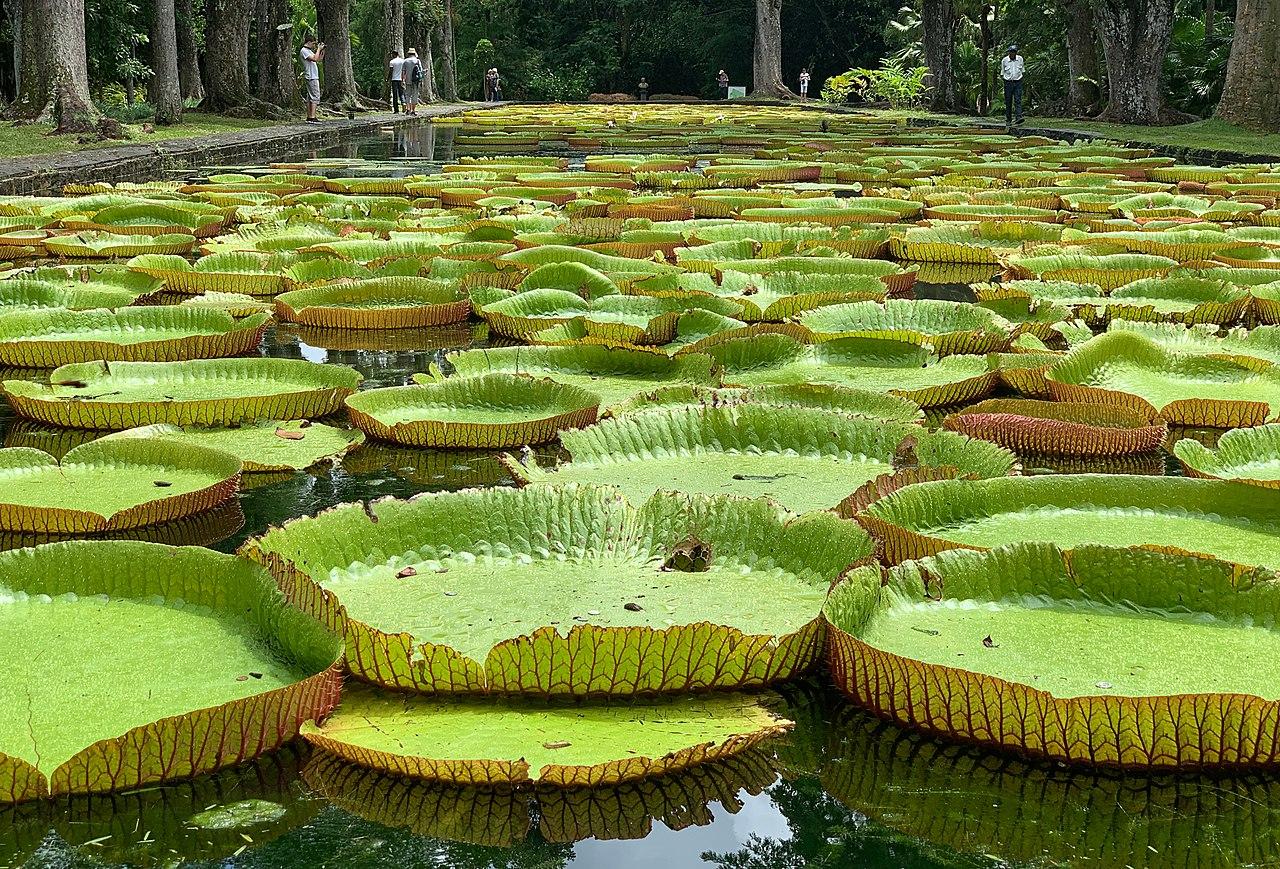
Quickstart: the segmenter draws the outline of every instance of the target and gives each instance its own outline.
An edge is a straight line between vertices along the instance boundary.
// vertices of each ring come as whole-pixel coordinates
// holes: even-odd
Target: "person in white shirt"
[[[391,89],[391,98],[393,113],[399,113],[404,106],[403,91],[403,83],[401,79],[401,73],[405,61],[399,51],[395,51],[389,63],[389,74]]]
[[[405,115],[416,115],[420,89],[424,76],[424,71],[415,48],[409,48],[403,61],[401,69],[401,78],[403,94],[403,99],[405,103]]]
[[[305,90],[304,97],[307,107],[307,115],[306,122],[311,123],[319,123],[316,114],[320,99],[320,86],[319,63],[323,61],[325,52],[325,47],[323,43],[317,43],[314,37],[309,37],[304,44],[300,52]]]
[[[1018,54],[1018,45],[1010,45],[1007,54],[1001,60],[1001,73],[1004,83],[1006,118],[1006,128],[1011,130],[1014,124],[1022,125],[1024,120],[1022,106],[1025,63],[1024,58]]]
[[[808,91],[811,78],[810,74],[806,68],[800,73],[799,80],[800,94],[801,98],[807,98]]]

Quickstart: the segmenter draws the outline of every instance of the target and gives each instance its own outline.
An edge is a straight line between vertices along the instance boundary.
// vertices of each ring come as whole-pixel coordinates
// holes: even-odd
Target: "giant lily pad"
[[[910,400],[887,394],[827,384],[783,384],[752,387],[733,387],[669,386],[637,395],[612,410],[615,416],[658,410],[689,407],[698,408],[735,406],[745,404],[795,408],[813,408],[832,411],[851,416],[910,423],[922,421],[924,413]]]
[[[765,501],[658,494],[637,508],[612,489],[538,486],[423,495],[408,502],[385,501],[334,508],[313,518],[296,520],[246,544],[241,553],[270,567],[291,600],[346,635],[348,667],[359,677],[393,688],[413,691],[558,695],[630,695],[751,686],[787,679],[811,666],[818,652],[817,613],[827,585],[849,565],[871,554],[871,543],[859,527],[827,513],[798,518]]]
[[[306,421],[287,421],[263,420],[230,428],[181,427],[168,424],[157,424],[130,429],[107,436],[103,441],[137,438],[169,442],[216,450],[235,456],[240,460],[244,472],[265,473],[306,469],[325,461],[336,459],[364,442],[364,433]]]
[[[834,681],[856,702],[890,718],[949,737],[1059,761],[1140,768],[1249,766],[1280,763],[1280,694],[1264,672],[1246,662],[1271,659],[1280,649],[1280,634],[1272,625],[1278,577],[1268,570],[1243,571],[1223,563],[1192,556],[1089,545],[1067,553],[1047,544],[1021,544],[985,553],[955,551],[897,567],[884,576],[877,567],[859,569],[834,588],[823,613],[830,623],[829,654]]]
[[[1148,413],[1157,413],[1169,423],[1227,428],[1260,424],[1280,416],[1280,369],[1269,367],[1262,370],[1225,359],[1173,352],[1135,332],[1107,332],[1078,347],[1052,366],[1046,377],[1054,399],[1117,405]]]
[[[22,380],[5,380],[3,386],[6,397],[19,416],[59,427],[119,430],[157,423],[221,427],[259,419],[304,419],[321,417],[340,410],[344,398],[356,390],[362,375],[344,366],[317,364],[302,360],[256,358],[252,359],[195,360],[178,363],[94,362],[63,366],[52,372],[49,386]]]
[[[1159,450],[1167,433],[1166,425],[1155,423],[1152,418],[1130,408],[1097,404],[1016,399],[991,399],[965,408],[946,417],[942,424],[947,429],[998,443],[1017,452],[1057,455],[1108,456],[1155,452]]]
[[[764,335],[751,338],[733,339],[705,349],[722,368],[725,384],[748,386],[771,384],[826,383],[889,393],[912,400],[924,408],[953,405],[985,397],[995,388],[998,375],[985,355],[956,355],[939,359],[918,344],[875,338],[845,338],[809,345],[785,335]]]
[[[86,259],[101,259],[129,257],[145,254],[167,254],[174,255],[190,253],[196,244],[196,237],[185,234],[140,235],[118,234],[103,232],[84,232],[75,235],[53,237],[45,240],[45,246],[50,253],[63,258]]]
[[[1219,438],[1216,448],[1211,449],[1195,439],[1187,438],[1179,440],[1174,446],[1174,453],[1189,476],[1238,481],[1268,488],[1280,488],[1280,425],[1272,424],[1228,431]]]
[[[572,346],[505,347],[470,350],[445,357],[456,373],[468,377],[494,372],[524,373],[580,387],[601,397],[601,408],[611,408],[639,394],[675,383],[710,385],[718,383],[711,359],[704,355],[688,354],[672,357],[643,350],[592,345]],[[442,372],[433,365],[433,373],[438,379]],[[428,382],[419,376],[419,382]]]
[[[914,426],[846,416],[833,411],[746,404],[727,407],[692,407],[653,411],[605,421],[587,430],[563,433],[562,441],[572,460],[550,471],[510,463],[513,471],[524,483],[578,482],[615,485],[632,500],[643,500],[656,491],[672,488],[696,493],[767,496],[796,512],[831,509],[866,482],[899,466],[953,467],[982,477],[1009,474],[1015,463],[1012,454],[992,444],[947,433],[931,433]]]
[[[17,802],[53,795],[135,788],[233,765],[276,748],[294,737],[303,721],[324,716],[335,704],[339,688],[340,642],[309,617],[288,606],[263,570],[242,560],[198,548],[179,549],[135,542],[73,541],[0,554],[0,617],[12,661],[0,704],[0,801]]]
[[[418,277],[392,277],[330,284],[283,293],[275,298],[276,311],[282,320],[317,327],[348,329],[416,328],[466,321],[471,309],[470,302],[457,284]]]
[[[233,292],[259,296],[270,296],[284,289],[283,271],[298,258],[290,253],[274,254],[252,251],[228,251],[203,257],[192,263],[180,255],[146,254],[132,258],[128,263],[129,270],[163,280],[166,287],[173,292],[195,294],[207,292]]]
[[[309,742],[347,761],[413,778],[476,785],[551,785],[561,787],[589,787],[609,785],[670,773],[694,765],[729,758],[789,729],[792,723],[777,716],[748,695],[729,694],[659,699],[644,703],[581,704],[577,702],[486,698],[465,700],[407,696],[365,687],[347,691],[340,709],[322,724],[304,723],[302,733]]]
[[[989,548],[1024,540],[1048,541],[1066,547],[1097,543],[1119,546],[1147,545],[1191,551],[1250,566],[1280,567],[1280,553],[1273,543],[1280,528],[1280,493],[1234,483],[1182,478],[1083,474],[979,480],[946,480],[909,486],[871,504],[857,519],[885,543],[885,557],[891,564],[953,548]]]
[[[139,298],[139,292],[124,286],[115,286],[99,284],[81,286],[79,282],[53,281],[21,276],[0,281],[0,308],[8,312],[12,310],[64,308],[71,310],[86,310],[96,308],[119,308],[133,304]]]
[[[104,310],[72,311],[54,309],[12,312],[0,319],[0,364],[16,367],[54,367],[93,360],[163,362],[242,355],[256,349],[269,323],[270,314],[257,314],[238,321],[224,311],[181,307],[137,307],[113,312]]]
[[[799,320],[821,340],[854,337],[876,338],[929,345],[940,355],[999,351],[1007,347],[1014,330],[1014,325],[988,309],[968,304],[936,300],[911,301],[892,299],[883,303],[859,302],[826,306],[802,315]]]
[[[641,296],[607,295],[590,302],[571,292],[553,289],[534,289],[483,306],[479,313],[496,333],[509,337],[526,338],[548,327],[569,323],[580,323],[588,336],[617,343],[642,344],[665,344],[673,339],[680,314],[692,308],[706,308],[722,314],[732,314],[740,309],[731,301],[711,296],[664,298]]]
[[[348,397],[347,404],[353,424],[366,433],[381,440],[415,446],[498,449],[550,441],[562,430],[589,425],[597,419],[600,397],[578,386],[523,375],[496,373],[470,378],[452,378],[441,382],[368,390]]]
[[[90,442],[69,451],[60,461],[48,453],[25,447],[0,449],[0,526],[3,530],[57,534],[86,534],[110,532],[175,520],[212,508],[235,495],[241,464],[232,456],[206,448],[184,449],[165,444]]]
[[[1015,279],[1034,278],[1049,281],[1066,281],[1096,285],[1105,290],[1111,290],[1140,279],[1165,276],[1179,264],[1176,260],[1147,254],[1121,254],[1097,255],[1073,252],[1059,253],[1032,253],[1010,255],[1007,260],[1011,274]]]

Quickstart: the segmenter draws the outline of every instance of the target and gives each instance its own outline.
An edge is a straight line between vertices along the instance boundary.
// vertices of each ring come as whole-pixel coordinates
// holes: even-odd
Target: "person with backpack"
[[[719,100],[727,100],[729,92],[729,84],[730,80],[726,71],[721,69],[716,78],[719,96]]]
[[[498,103],[504,99],[502,89],[502,81],[498,70],[495,66],[492,70],[492,100]]]
[[[393,113],[398,113],[404,108],[403,87],[401,76],[404,60],[400,51],[394,51],[389,64],[389,75],[391,90],[391,101]]]
[[[405,114],[412,116],[417,114],[420,88],[425,76],[423,68],[415,48],[408,48],[401,69],[401,81],[404,94]]]

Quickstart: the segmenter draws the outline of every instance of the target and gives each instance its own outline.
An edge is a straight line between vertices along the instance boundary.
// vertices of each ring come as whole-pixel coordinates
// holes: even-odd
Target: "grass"
[[[268,126],[276,122],[248,119],[230,118],[217,115],[189,112],[184,115],[181,123],[171,127],[157,127],[153,133],[143,133],[141,124],[125,125],[131,137],[126,140],[110,140],[83,145],[77,141],[80,134],[50,135],[53,126],[45,124],[33,124],[24,126],[0,125],[0,159],[34,155],[60,153],[80,150],[190,138]]]
[[[1280,134],[1255,132],[1213,118],[1182,125],[1168,126],[1129,125],[1097,122],[1091,120],[1031,115],[1026,118],[1025,127],[1081,132],[1125,142],[1184,149],[1213,150],[1238,153],[1268,158],[1280,158]],[[1001,114],[985,118],[934,113],[922,110],[870,110],[871,113],[894,119],[909,118],[930,120],[951,124],[980,121],[1001,123],[1003,119],[1003,102],[997,108]]]

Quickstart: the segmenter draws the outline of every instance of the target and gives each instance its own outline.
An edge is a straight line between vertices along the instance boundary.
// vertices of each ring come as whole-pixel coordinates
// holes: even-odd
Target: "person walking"
[[[503,101],[502,80],[498,69],[495,66],[492,70],[492,97],[493,101],[498,102]]]
[[[325,50],[324,43],[318,43],[314,37],[308,37],[300,51],[300,57],[303,69],[304,89],[304,98],[307,109],[306,123],[321,123],[316,115],[320,99],[320,84],[319,63],[323,61]]]
[[[493,69],[490,68],[485,71],[483,79],[483,102],[492,102],[493,84]]]
[[[1010,132],[1015,124],[1020,126],[1024,123],[1022,102],[1023,98],[1023,79],[1025,71],[1025,62],[1023,57],[1018,54],[1018,45],[1009,45],[1007,55],[1001,59],[1001,75],[1004,82],[1006,129]]]
[[[799,91],[802,99],[807,99],[811,77],[806,67],[801,72],[799,78]]]
[[[725,70],[721,69],[716,78],[719,96],[719,100],[727,100],[729,91],[729,77]]]
[[[389,76],[391,91],[391,100],[393,113],[398,113],[404,108],[403,87],[401,76],[404,63],[404,59],[399,51],[395,51],[389,63]]]
[[[638,94],[638,98],[640,102],[647,102],[649,97],[649,91],[650,87],[646,77],[642,76],[637,86]]]
[[[412,116],[417,114],[417,108],[420,87],[424,77],[423,69],[415,48],[408,48],[401,67],[401,78],[405,108],[405,114]]]

